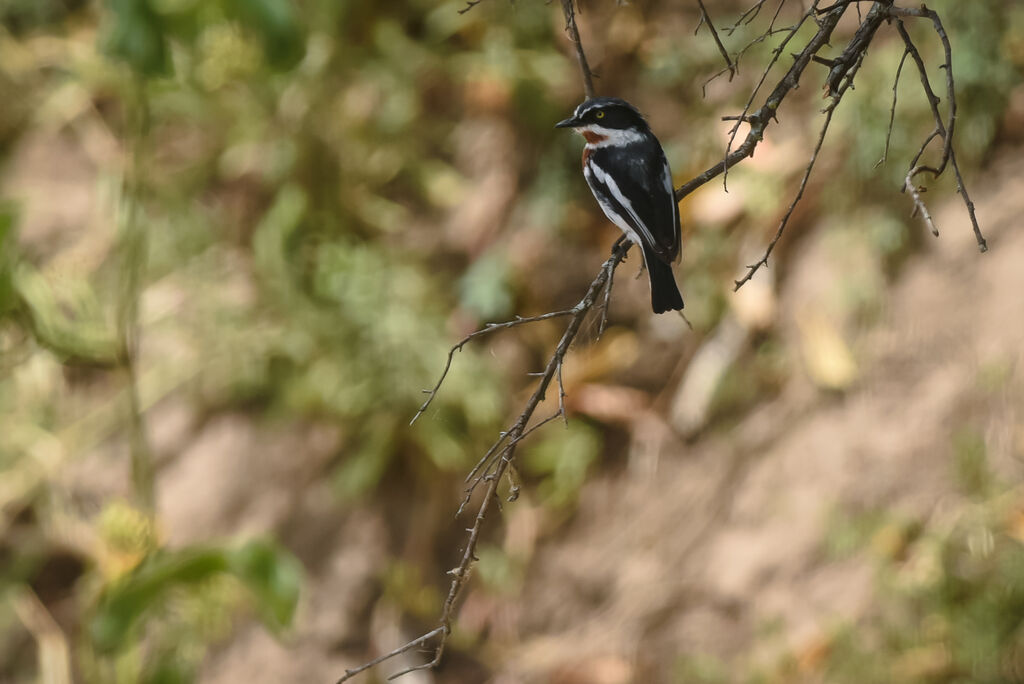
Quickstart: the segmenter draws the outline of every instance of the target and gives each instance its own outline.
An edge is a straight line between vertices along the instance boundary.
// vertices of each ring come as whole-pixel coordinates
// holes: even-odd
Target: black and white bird
[[[576,108],[573,116],[556,124],[560,128],[573,128],[586,139],[582,162],[585,179],[606,216],[625,233],[626,237],[641,249],[650,280],[652,307],[655,313],[682,309],[684,304],[675,281],[671,265],[681,255],[679,213],[673,190],[671,173],[661,145],[638,110],[621,98],[597,97],[586,100]]]

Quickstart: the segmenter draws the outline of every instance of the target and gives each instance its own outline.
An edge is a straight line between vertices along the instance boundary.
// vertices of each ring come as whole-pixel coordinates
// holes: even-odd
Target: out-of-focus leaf
[[[30,314],[37,340],[59,354],[74,360],[105,365],[116,362],[119,347],[114,330],[104,319],[99,303],[93,290],[85,281],[54,281],[22,262],[14,269],[13,287]],[[57,282],[61,285],[59,291],[54,287]]]
[[[225,4],[226,9],[244,25],[256,32],[262,41],[268,62],[276,68],[285,69],[295,66],[305,55],[305,33],[297,17],[293,3],[289,0],[228,0]]]
[[[461,303],[481,319],[492,319],[502,317],[508,314],[513,304],[513,295],[509,280],[509,267],[504,255],[492,250],[475,262],[461,279],[459,285]]]
[[[540,443],[526,450],[524,454],[525,469],[532,474],[545,476],[539,488],[540,497],[550,506],[563,506],[573,503],[585,479],[587,470],[597,457],[601,444],[600,434],[595,428],[580,420],[573,420],[566,428],[549,430]]]
[[[834,390],[843,390],[848,388],[857,377],[858,368],[852,352],[840,332],[834,324],[822,316],[809,313],[797,316],[797,320],[801,334],[801,345],[806,368],[812,380],[819,386]]]
[[[169,58],[167,42],[160,16],[154,10],[149,0],[106,0],[110,15],[110,24],[103,38],[103,49],[107,54],[125,61],[134,69],[145,76],[169,74],[171,64]]]
[[[14,207],[7,204],[0,204],[0,318],[16,305],[16,300],[12,278],[12,273],[14,262],[14,232],[16,221]]]
[[[269,627],[278,631],[290,624],[297,603],[301,580],[300,562],[284,550],[268,542],[255,541],[233,550],[214,548],[190,548],[178,551],[165,551],[151,557],[133,572],[109,588],[101,600],[89,627],[90,634],[96,647],[102,651],[112,651],[127,643],[138,623],[147,613],[159,607],[169,591],[177,587],[194,585],[221,573],[228,573],[238,578],[256,596],[258,609]]]
[[[292,291],[292,277],[287,252],[287,244],[290,237],[297,229],[306,212],[308,202],[305,193],[295,185],[288,185],[279,191],[272,206],[263,217],[253,237],[253,250],[257,267],[267,284],[277,296],[287,299]]]
[[[344,499],[352,499],[371,491],[376,487],[386,471],[394,451],[397,433],[395,422],[391,416],[378,416],[368,422],[365,426],[357,446],[346,453],[344,462],[339,466],[333,476],[336,492]]]
[[[280,547],[264,542],[251,542],[236,550],[228,553],[228,570],[239,578],[258,597],[258,607],[266,623],[273,629],[278,631],[290,626],[298,601],[302,579],[302,566],[296,558]]]
[[[155,662],[141,677],[142,684],[190,684],[195,681],[195,670],[177,654],[173,652],[168,652],[160,655]]]

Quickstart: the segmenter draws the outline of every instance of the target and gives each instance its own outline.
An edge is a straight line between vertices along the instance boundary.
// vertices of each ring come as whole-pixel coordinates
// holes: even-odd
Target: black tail
[[[644,249],[645,262],[649,273],[651,291],[652,307],[653,311],[658,314],[673,310],[681,310],[685,306],[676,284],[671,266],[661,261],[652,250]]]

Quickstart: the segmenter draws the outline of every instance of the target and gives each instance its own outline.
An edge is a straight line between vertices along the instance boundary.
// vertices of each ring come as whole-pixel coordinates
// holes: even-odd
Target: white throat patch
[[[588,132],[601,137],[605,139],[595,143],[587,142],[586,148],[593,149],[612,146],[623,146],[642,141],[645,137],[637,130],[632,128],[628,129],[614,129],[608,128],[595,124],[589,124],[576,129],[581,133]]]

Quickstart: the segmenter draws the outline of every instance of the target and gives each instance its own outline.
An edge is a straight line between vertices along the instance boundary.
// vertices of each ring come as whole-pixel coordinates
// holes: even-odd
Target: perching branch
[[[773,27],[786,0],[780,0],[768,30],[754,41],[764,40],[780,30],[786,32],[740,115],[724,118],[735,121],[723,160],[674,190],[677,201],[752,155],[785,98],[798,87],[806,67],[814,61],[830,68],[824,84],[827,102],[824,122],[796,193],[763,255],[735,285],[737,289],[749,280],[767,261],[804,193],[836,109],[849,90],[881,23],[894,18],[907,47],[897,72],[897,79],[908,54],[916,64],[937,125],[913,160],[905,181],[916,207],[934,230],[931,218],[920,199],[920,190],[912,185],[913,176],[926,172],[938,177],[948,164],[952,164],[982,251],[986,249],[974,213],[974,209],[962,181],[952,143],[956,112],[948,40],[936,14],[930,10],[893,7],[893,0],[876,0],[845,49],[834,59],[819,56],[847,8],[859,0],[840,0],[822,10],[814,0],[794,26],[777,30]],[[514,501],[520,488],[513,479],[517,446],[537,429],[559,418],[567,419],[562,372],[565,359],[585,320],[595,309],[601,312],[599,335],[604,330],[615,270],[625,257],[631,243],[619,238],[581,300],[571,308],[489,325],[464,337],[450,349],[440,377],[413,418],[413,423],[427,410],[446,379],[456,353],[470,342],[491,333],[555,318],[569,318],[564,331],[542,372],[536,373],[538,385],[517,417],[498,437],[467,476],[465,495],[456,515],[461,514],[482,488],[478,506],[457,566],[448,572],[452,578],[437,627],[355,669],[347,670],[338,683],[415,648],[434,643],[431,661],[389,675],[391,680],[413,671],[432,668],[440,664],[455,620],[455,606],[469,580],[483,523],[493,504],[500,506],[498,489],[503,477],[508,476],[511,483],[507,501]],[[946,50],[947,95],[950,110],[943,121],[922,60],[899,18],[908,16],[931,18]],[[819,29],[793,57],[793,62],[758,109],[752,111],[753,102],[785,48],[808,19],[813,19]],[[593,78],[579,37],[573,0],[561,0],[567,31],[575,47],[586,98],[594,97]],[[554,381],[559,387],[558,409],[551,415],[533,422],[536,411]],[[937,167],[918,166],[920,158],[934,137],[944,138],[943,155]],[[735,70],[738,58],[730,59],[701,2],[702,19],[710,29],[728,65],[725,70]],[[728,36],[741,24],[752,22],[766,0],[760,0],[725,31]],[[732,149],[739,126],[744,123],[751,127],[741,144]],[[894,117],[896,84],[890,118]],[[480,1],[469,1],[467,10]]]
[[[417,416],[423,412],[432,400],[448,372],[454,353],[471,340],[486,333],[558,317],[571,316],[570,320],[557,346],[540,377],[538,385],[521,412],[507,431],[503,432],[469,475],[465,498],[458,512],[468,504],[480,484],[486,484],[473,524],[468,530],[468,536],[459,564],[448,573],[454,577],[443,605],[439,626],[427,633],[360,667],[349,670],[338,680],[338,684],[371,667],[436,638],[434,656],[429,662],[397,672],[388,678],[392,679],[413,671],[435,667],[440,661],[451,632],[455,604],[469,578],[483,523],[492,505],[498,498],[497,490],[502,478],[512,466],[518,444],[542,425],[565,415],[564,390],[561,385],[561,370],[564,360],[586,317],[598,302],[601,293],[611,287],[612,274],[630,247],[630,243],[618,243],[612,254],[604,263],[582,299],[571,309],[529,318],[517,318],[505,323],[492,324],[466,337],[452,348],[441,377]],[[528,428],[529,423],[553,381],[559,384],[559,410],[550,416]],[[509,499],[514,500],[517,491],[514,486]]]

